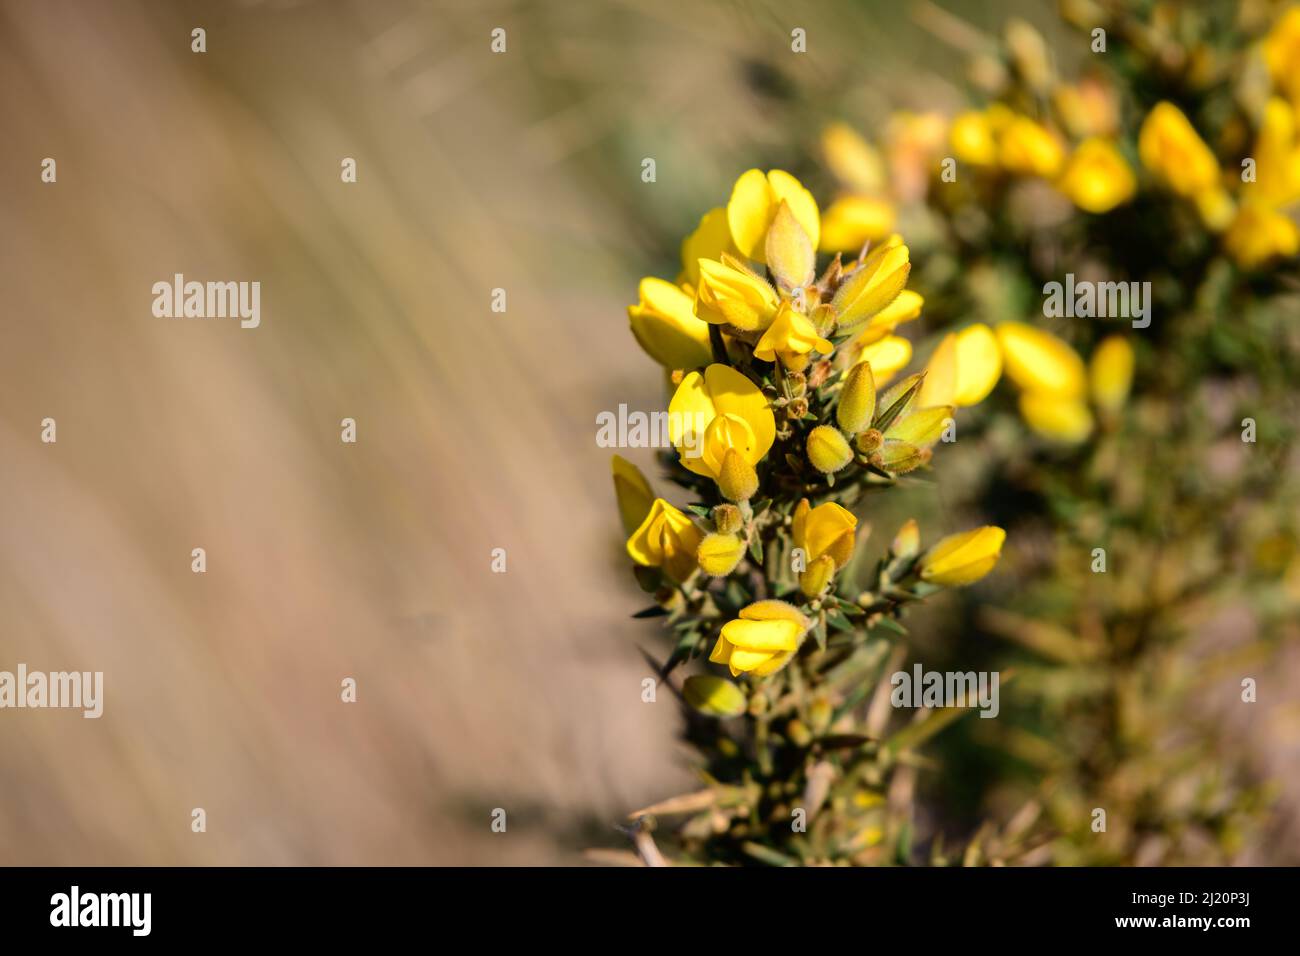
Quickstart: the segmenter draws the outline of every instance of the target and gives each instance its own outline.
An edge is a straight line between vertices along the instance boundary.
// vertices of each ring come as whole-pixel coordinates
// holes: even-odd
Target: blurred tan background
[[[593,441],[598,410],[657,407],[661,380],[627,335],[625,311],[641,274],[673,275],[676,242],[744,167],[791,162],[828,115],[881,116],[890,100],[938,102],[947,92],[890,67],[950,56],[895,4],[745,4],[608,0],[602,3],[108,3],[0,3],[0,302],[0,669],[103,670],[106,711],[98,722],[69,711],[0,711],[0,864],[263,864],[576,863],[585,846],[622,844],[612,826],[627,810],[690,786],[671,700],[642,704],[639,644],[660,651],[655,625],[628,619],[643,603],[625,570],[605,451]],[[151,285],[180,272],[188,279],[262,282],[262,325],[153,317]],[[815,116],[799,112],[792,88],[835,92]],[[791,27],[808,29],[809,54],[790,54]],[[358,183],[340,183],[341,158],[357,159]],[[340,443],[341,418],[357,419],[358,443]],[[643,156],[657,158],[658,183],[640,182]],[[58,444],[41,444],[40,421],[57,419]],[[58,184],[40,182],[42,158],[57,159]],[[490,53],[489,32],[507,29],[507,54]],[[340,681],[357,678],[358,703],[340,702]],[[507,314],[489,311],[492,288],[507,289]],[[192,548],[207,549],[208,573],[190,572]],[[508,810],[507,833],[489,831],[492,808]],[[494,547],[507,549],[508,573],[490,573]],[[189,51],[194,26],[207,29],[207,53]],[[190,832],[194,807],[207,810],[207,833]],[[995,24],[1006,6],[970,14]]]

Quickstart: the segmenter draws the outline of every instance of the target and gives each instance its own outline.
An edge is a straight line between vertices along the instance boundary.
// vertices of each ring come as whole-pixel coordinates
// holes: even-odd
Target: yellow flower
[[[714,207],[702,217],[696,229],[684,239],[681,247],[682,279],[694,289],[699,283],[699,259],[720,261],[724,253],[735,255],[739,253],[732,241],[725,207]]]
[[[853,451],[844,436],[834,427],[827,425],[821,425],[814,428],[809,434],[806,441],[806,448],[808,459],[816,469],[824,474],[832,474],[846,467],[853,458]]]
[[[886,199],[859,195],[852,195],[835,199],[822,217],[820,247],[822,251],[831,253],[849,251],[855,252],[867,243],[880,241],[892,233],[896,218],[896,212],[892,204]]]
[[[1022,389],[1082,399],[1086,388],[1086,378],[1082,358],[1064,341],[1044,331],[1021,322],[1004,322],[997,326],[996,333],[1002,352],[1004,370],[1008,377]]]
[[[801,371],[809,365],[811,353],[815,351],[828,355],[833,349],[832,343],[819,335],[812,323],[807,317],[790,306],[789,302],[782,302],[776,317],[755,346],[754,356],[764,361],[774,361],[779,358],[784,367],[792,371]]]
[[[884,164],[878,151],[861,138],[858,133],[844,123],[832,123],[823,132],[821,145],[829,167],[833,175],[850,190],[861,195],[872,195],[882,191],[886,182]]]
[[[1135,361],[1132,347],[1124,336],[1114,335],[1103,340],[1093,352],[1089,365],[1090,388],[1094,404],[1105,413],[1114,414],[1122,408],[1128,396],[1132,383]]]
[[[731,682],[713,675],[701,675],[688,676],[682,687],[683,696],[688,704],[704,714],[717,717],[734,717],[746,712],[747,700],[742,690]]]
[[[837,333],[844,334],[856,331],[896,300],[905,287],[910,272],[909,249],[902,241],[892,237],[884,243],[872,249],[857,267],[845,277],[836,292],[831,303],[837,314]]]
[[[836,421],[846,435],[855,435],[869,428],[873,420],[876,407],[876,386],[870,363],[859,362],[851,367],[846,374],[836,409]]]
[[[1241,206],[1224,237],[1225,248],[1237,263],[1247,269],[1256,269],[1274,258],[1294,256],[1300,249],[1300,233],[1294,221],[1282,213],[1261,202],[1247,202]]]
[[[1094,426],[1092,416],[1086,404],[1080,399],[1056,393],[1035,391],[1026,391],[1019,398],[1019,408],[1022,416],[1033,431],[1050,440],[1066,444],[1077,444],[1087,440]]]
[[[956,384],[952,400],[956,406],[965,407],[976,405],[987,397],[1001,376],[1002,368],[1001,350],[996,337],[986,324],[977,323],[967,327],[956,334],[956,361],[957,373]]]
[[[625,531],[629,535],[638,528],[649,511],[655,497],[647,480],[635,465],[615,453],[611,461],[614,486],[621,518]]]
[[[919,564],[922,579],[936,585],[952,587],[969,584],[983,577],[997,564],[1005,538],[1005,530],[996,526],[984,526],[973,530],[948,536],[940,540],[921,557]]]
[[[891,335],[864,347],[857,358],[857,363],[869,362],[877,387],[885,385],[910,362],[912,355],[912,347],[910,341],[899,336]]]
[[[793,545],[804,552],[805,569],[800,575],[800,584],[804,594],[811,599],[820,595],[833,574],[845,566],[851,558],[855,544],[855,532],[858,522],[853,514],[836,503],[828,502],[811,508],[807,499],[802,499],[793,514]]]
[[[734,570],[746,553],[746,542],[736,534],[723,534],[714,532],[707,535],[703,538],[697,550],[698,565],[705,574],[717,577],[727,576]]]
[[[1071,156],[1056,187],[1080,208],[1091,213],[1104,213],[1129,200],[1135,192],[1136,181],[1132,171],[1116,147],[1108,141],[1098,138],[1090,138],[1081,143]]]
[[[994,165],[997,160],[997,141],[994,126],[985,112],[979,111],[967,111],[955,116],[950,129],[950,142],[956,158],[962,162],[981,167]]]
[[[820,219],[817,205],[811,194],[796,178],[781,170],[773,170],[765,175],[760,169],[750,169],[737,179],[727,206],[727,218],[732,239],[742,255],[757,262],[766,263],[766,236],[784,199],[794,217],[815,249],[820,240]]]
[[[1180,109],[1171,103],[1164,101],[1157,104],[1143,122],[1139,135],[1139,155],[1144,165],[1163,179],[1173,191],[1190,199],[1202,192],[1211,192],[1218,188],[1220,170],[1216,158]]]
[[[673,580],[684,582],[696,568],[697,552],[702,536],[690,518],[661,498],[656,498],[644,520],[628,539],[627,552],[640,565],[662,568]]]
[[[1256,182],[1244,188],[1252,197],[1275,207],[1287,206],[1300,199],[1300,144],[1297,140],[1296,117],[1289,104],[1277,97],[1270,99],[1266,105],[1253,155],[1256,162]]]
[[[670,369],[689,369],[707,364],[711,356],[708,325],[694,314],[693,301],[679,287],[658,278],[648,277],[641,280],[639,288],[640,303],[628,307],[631,330],[638,343],[651,358]]]
[[[926,367],[926,375],[916,400],[919,406],[948,405],[953,403],[957,380],[956,335],[950,333],[941,340],[932,353]]]
[[[741,373],[725,365],[712,364],[703,373],[691,372],[684,377],[669,405],[669,431],[671,440],[680,453],[683,466],[695,473],[717,480],[721,474],[726,451],[734,449],[749,466],[757,465],[771,447],[775,436],[775,419],[767,400],[758,387]]]
[[[745,672],[757,676],[766,676],[782,669],[798,649],[800,641],[810,626],[810,622],[792,605],[778,600],[766,600],[751,604],[739,612],[739,618],[724,625],[709,658],[714,663],[727,664],[733,677]]]
[[[1051,178],[1056,176],[1060,170],[1064,157],[1064,150],[1057,136],[1045,127],[1024,116],[1017,116],[1006,127],[999,138],[999,160],[1002,167],[1013,173]]]
[[[732,326],[741,331],[761,331],[771,324],[780,302],[778,295],[768,282],[725,253],[721,261],[699,259],[700,279],[696,292],[695,315],[708,323]]]
[[[1263,47],[1264,58],[1275,83],[1294,101],[1300,103],[1300,6],[1292,5],[1284,12],[1266,38]]]

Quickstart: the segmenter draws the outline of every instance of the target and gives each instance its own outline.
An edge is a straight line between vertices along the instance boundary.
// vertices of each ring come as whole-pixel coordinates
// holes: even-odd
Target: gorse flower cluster
[[[646,278],[628,317],[636,340],[670,375],[669,433],[676,452],[667,458],[668,477],[694,499],[680,509],[656,493],[630,462],[614,456],[614,485],[638,580],[656,601],[643,615],[664,617],[675,642],[659,672],[689,707],[688,737],[700,752],[704,790],[666,801],[636,815],[642,829],[654,818],[674,820],[674,847],[683,859],[714,862],[875,861],[908,857],[908,816],[886,806],[885,787],[895,767],[932,731],[912,727],[887,740],[889,711],[867,718],[868,703],[887,682],[886,665],[904,632],[897,622],[906,606],[940,589],[973,583],[995,567],[1004,541],[1001,528],[984,527],[949,535],[923,549],[916,522],[906,522],[865,579],[848,572],[868,533],[859,516],[873,494],[934,466],[935,450],[954,435],[960,410],[987,396],[1001,370],[1001,356],[988,329],[952,340],[945,360],[903,375],[911,353],[895,330],[921,315],[922,298],[908,289],[910,251],[898,235],[884,235],[848,259],[838,254],[817,269],[823,222],[813,195],[788,172],[751,170],[738,177],[727,205],[709,211],[682,245],[682,270],[674,281]],[[677,686],[677,670],[684,665],[695,671]]]

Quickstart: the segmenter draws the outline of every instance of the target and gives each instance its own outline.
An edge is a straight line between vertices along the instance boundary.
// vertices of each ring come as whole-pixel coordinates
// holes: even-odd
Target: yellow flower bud
[[[669,405],[669,436],[681,456],[681,462],[689,471],[717,480],[720,476],[727,449],[735,449],[748,464],[755,465],[767,454],[775,438],[775,418],[767,399],[758,387],[741,373],[725,365],[712,364],[701,373],[693,371],[684,377]]]
[[[1092,432],[1093,418],[1087,406],[1081,399],[1050,393],[1027,391],[1020,396],[1019,407],[1022,416],[1031,429],[1040,435],[1053,441],[1065,444],[1077,444],[1086,440]]]
[[[1220,173],[1218,162],[1182,111],[1171,102],[1163,101],[1155,106],[1144,121],[1139,134],[1139,155],[1144,165],[1163,179],[1173,191],[1187,198],[1217,187]]]
[[[912,347],[910,341],[900,336],[890,335],[864,347],[859,354],[858,361],[870,363],[877,387],[887,385],[912,359]]]
[[[744,556],[746,551],[746,542],[735,534],[710,533],[703,538],[697,550],[697,559],[700,568],[705,574],[716,577],[728,576],[736,567]]]
[[[765,256],[768,267],[783,289],[792,290],[812,283],[815,278],[816,252],[807,234],[796,220],[787,201],[782,200],[765,239]]]
[[[800,587],[803,594],[810,599],[816,599],[824,593],[833,579],[836,570],[834,562],[829,556],[824,555],[810,563],[805,571],[800,574],[799,579]]]
[[[758,487],[758,477],[753,466],[748,463],[743,455],[734,448],[728,448],[724,454],[721,470],[717,478],[717,484],[724,498],[736,502],[745,501],[752,497]]]
[[[821,250],[825,252],[856,252],[869,242],[878,242],[891,234],[895,226],[896,212],[893,205],[885,199],[859,195],[851,195],[836,199],[825,212],[821,225]]]
[[[740,611],[739,618],[724,625],[709,658],[714,663],[727,664],[733,676],[743,673],[765,676],[780,670],[798,649],[800,641],[811,624],[793,605],[777,600],[755,602]]]
[[[839,431],[829,425],[822,425],[813,429],[808,436],[806,446],[808,458],[815,468],[824,474],[832,474],[839,471],[849,464],[853,457],[853,452],[847,441]]]
[[[900,528],[891,543],[890,552],[894,557],[903,558],[909,558],[918,553],[920,545],[919,527],[915,519],[909,519]]]
[[[874,466],[892,474],[906,474],[929,462],[931,455],[930,449],[920,448],[906,441],[886,438],[878,450],[870,454],[868,460]]]
[[[922,579],[936,585],[952,587],[969,584],[982,578],[997,564],[1005,538],[1005,530],[995,526],[985,526],[943,538],[927,551],[920,561],[920,574]]]
[[[881,447],[884,440],[883,434],[878,430],[873,427],[864,431],[857,436],[855,444],[859,451],[868,455]]]
[[[673,579],[679,582],[684,581],[695,570],[697,561],[696,555],[702,536],[690,518],[661,498],[656,498],[644,520],[628,539],[627,548],[629,555],[639,564],[652,567],[660,567]]]
[[[820,336],[810,320],[792,307],[789,302],[783,302],[773,321],[755,346],[754,353],[755,357],[764,361],[775,361],[778,357],[785,368],[800,372],[809,362],[811,352],[829,354],[834,346],[830,341]]]
[[[972,406],[984,400],[996,384],[1002,374],[1002,353],[996,337],[988,326],[978,322],[956,333],[956,354],[957,380],[952,403],[960,407]]]
[[[777,216],[781,202],[785,202],[815,250],[820,240],[820,219],[817,205],[811,194],[796,178],[781,170],[773,170],[765,175],[760,169],[750,169],[737,179],[727,206],[727,216],[732,238],[742,255],[754,261],[765,263],[767,234]]]
[[[712,514],[715,527],[718,532],[724,534],[733,534],[739,531],[743,524],[743,517],[739,509],[734,504],[722,504],[715,507]]]
[[[1135,363],[1133,350],[1127,339],[1122,336],[1116,335],[1107,338],[1098,345],[1091,358],[1089,368],[1090,387],[1094,404],[1105,413],[1115,414],[1123,407],[1131,387]]]
[[[689,369],[707,364],[711,357],[708,325],[694,314],[694,302],[679,287],[660,279],[648,277],[641,280],[639,288],[640,303],[627,307],[631,330],[638,343],[651,358],[670,369]]]
[[[1021,322],[1004,322],[997,325],[996,334],[1002,349],[1004,371],[1022,389],[1077,398],[1082,398],[1086,389],[1086,377],[1082,358],[1064,341],[1044,331]]]
[[[932,446],[941,438],[945,429],[952,420],[956,409],[951,405],[944,405],[919,409],[895,420],[884,432],[885,439],[908,443],[919,449]]]
[[[845,278],[836,291],[831,302],[838,316],[838,331],[845,334],[855,331],[892,303],[904,289],[910,272],[909,249],[902,243],[886,242],[870,251],[859,266]]]
[[[1053,132],[1025,116],[1016,116],[1001,134],[999,145],[999,161],[1004,168],[1013,173],[1051,178],[1059,173],[1064,157],[1064,151],[1060,141]]]
[[[846,375],[836,412],[836,421],[846,435],[854,435],[870,427],[874,417],[876,404],[876,389],[871,367],[868,362],[861,362],[852,366]]]
[[[685,680],[682,690],[684,699],[693,708],[709,716],[718,717],[733,717],[744,713],[748,706],[744,692],[731,682],[713,675],[692,675]]]
[[[615,453],[611,461],[616,498],[625,532],[629,535],[639,527],[650,510],[655,497],[648,482],[636,466]]]
[[[733,258],[724,254],[722,261],[699,259],[700,277],[694,308],[698,318],[710,324],[730,325],[742,331],[759,331],[771,324],[780,303],[777,293],[764,279]]]
[[[1097,214],[1104,213],[1129,200],[1136,191],[1136,179],[1128,164],[1113,144],[1100,138],[1090,138],[1081,143],[1071,156],[1061,177],[1056,184],[1058,189],[1080,208],[1088,212]]]

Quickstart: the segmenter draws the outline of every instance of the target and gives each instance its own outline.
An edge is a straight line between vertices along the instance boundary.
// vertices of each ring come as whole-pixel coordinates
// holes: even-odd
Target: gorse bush
[[[698,751],[704,787],[634,814],[644,856],[657,861],[644,840],[654,822],[671,823],[669,857],[684,862],[876,862],[910,859],[910,807],[905,788],[888,799],[896,771],[914,761],[915,748],[954,715],[938,710],[905,727],[891,720],[889,673],[897,664],[905,608],[942,589],[973,583],[996,566],[1005,534],[992,525],[948,536],[925,548],[915,521],[900,527],[867,580],[851,580],[844,570],[867,536],[858,516],[872,498],[928,469],[961,408],[986,393],[997,368],[967,366],[964,379],[920,372],[898,378],[905,363],[877,350],[903,324],[919,316],[921,298],[905,288],[911,267],[908,248],[897,235],[885,237],[848,262],[838,255],[816,271],[821,218],[812,194],[786,172],[750,170],[738,178],[727,205],[708,212],[682,246],[682,272],[673,282],[647,277],[629,314],[635,340],[671,373],[668,429],[676,452],[666,456],[667,477],[694,498],[683,510],[656,496],[639,470],[615,455],[614,483],[638,580],[656,601],[643,615],[663,617],[674,644],[658,672],[681,697],[688,715],[687,737]]]

